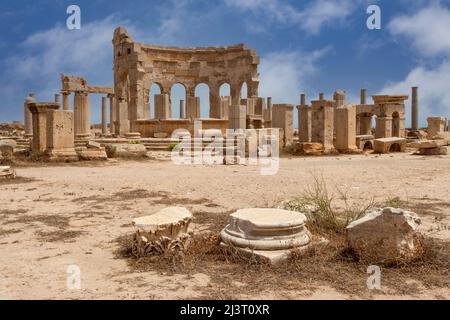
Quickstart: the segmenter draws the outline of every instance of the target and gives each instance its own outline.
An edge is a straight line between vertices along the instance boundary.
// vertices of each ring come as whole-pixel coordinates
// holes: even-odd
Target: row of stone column
[[[74,97],[74,128],[75,138],[78,140],[85,140],[89,138],[91,134],[90,125],[90,107],[88,93],[86,92],[75,92]],[[102,97],[102,120],[101,127],[103,136],[108,133],[107,126],[107,99],[109,99],[110,107],[110,134],[114,133],[114,124],[116,117],[115,99],[113,95],[108,95],[108,97]],[[34,94],[30,93],[28,97],[25,99],[24,108],[24,113],[25,137],[31,137],[33,134],[31,113],[28,107],[29,104],[35,102]],[[62,92],[63,101],[62,99],[63,111],[70,111],[70,104],[69,100],[70,96],[70,92]],[[60,104],[60,95],[55,93],[55,103]]]

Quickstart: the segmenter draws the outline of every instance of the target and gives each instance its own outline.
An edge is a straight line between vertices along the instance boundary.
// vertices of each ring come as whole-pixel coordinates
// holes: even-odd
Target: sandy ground
[[[329,186],[335,185],[348,189],[354,201],[363,201],[373,196],[380,201],[394,197],[421,203],[428,201],[450,203],[450,156],[424,158],[405,154],[379,156],[369,155],[311,158],[282,158],[278,174],[271,176],[261,176],[259,166],[181,166],[169,162],[145,161],[109,161],[105,164],[21,167],[17,169],[18,176],[29,179],[18,183],[8,184],[0,183],[0,298],[9,299],[186,299],[199,297],[212,290],[208,276],[203,274],[170,276],[154,272],[132,272],[124,259],[118,259],[114,253],[118,246],[115,239],[132,232],[131,219],[157,211],[168,204],[141,197],[134,198],[133,193],[144,190],[161,194],[165,192],[175,205],[184,205],[192,210],[222,214],[244,207],[271,207],[298,194],[312,179],[312,172],[323,174]],[[257,296],[247,296],[244,292],[235,298],[265,299],[327,299],[352,298],[331,288],[319,286],[311,292],[295,292],[282,289],[264,292]],[[423,216],[422,232],[443,239],[450,239],[450,212],[448,207],[441,210],[442,217],[438,226],[434,216]],[[422,290],[419,296],[390,296],[385,293],[374,293],[373,298],[450,298],[450,289]],[[67,289],[68,270],[69,265],[79,266],[81,273],[81,290]],[[430,233],[432,227],[441,229]],[[207,226],[195,225],[198,230]],[[186,198],[193,200],[184,204]]]

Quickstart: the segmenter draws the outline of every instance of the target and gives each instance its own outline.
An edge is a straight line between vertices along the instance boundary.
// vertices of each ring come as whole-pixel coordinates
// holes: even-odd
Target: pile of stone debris
[[[15,122],[11,123],[0,123],[0,136],[17,136],[22,135],[24,131],[24,127],[21,123]]]

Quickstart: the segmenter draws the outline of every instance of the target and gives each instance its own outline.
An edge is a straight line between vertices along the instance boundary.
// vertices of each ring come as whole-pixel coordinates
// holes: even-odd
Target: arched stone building
[[[186,109],[199,108],[199,103],[195,98],[195,90],[196,86],[203,83],[208,85],[210,107],[209,114],[210,118],[219,119],[221,114],[220,110],[221,100],[219,91],[221,86],[226,83],[230,85],[231,105],[240,105],[241,91],[244,82],[247,86],[247,98],[258,98],[259,75],[257,68],[260,61],[256,51],[248,48],[242,44],[228,47],[184,48],[149,45],[134,42],[125,28],[120,27],[115,30],[113,39],[114,57],[114,88],[118,105],[119,122],[129,122],[129,129],[133,131],[137,120],[148,120],[150,113],[150,109],[156,106],[150,106],[150,89],[153,83],[159,86],[161,94],[170,96],[170,92],[173,85],[180,84],[186,88]],[[170,118],[170,97],[169,99],[169,112],[165,112],[162,121]],[[123,124],[124,131],[128,125]],[[168,101],[163,98],[157,101]],[[155,118],[161,120],[155,113]]]

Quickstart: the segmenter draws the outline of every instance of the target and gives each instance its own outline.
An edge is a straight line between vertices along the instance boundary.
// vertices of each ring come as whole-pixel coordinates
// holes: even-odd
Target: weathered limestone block
[[[427,120],[428,124],[427,137],[429,139],[434,139],[436,135],[437,135],[445,131],[445,125],[446,121],[445,117],[428,117]]]
[[[145,145],[141,144],[120,143],[118,144],[113,144],[116,148],[116,152],[115,153],[116,157],[129,158],[139,157],[143,157],[146,156],[147,152]]]
[[[379,153],[386,154],[392,152],[404,152],[406,147],[406,139],[402,138],[394,137],[390,137],[392,138],[387,138],[375,139],[374,142],[374,151],[375,153]]]
[[[9,160],[13,157],[14,151],[17,146],[17,144],[15,140],[9,139],[5,139],[7,140],[0,140],[0,156],[2,156],[4,160],[5,159]]]
[[[246,129],[246,106],[244,105],[231,105],[229,109],[229,117],[228,115],[229,123],[229,129]]]
[[[190,211],[182,207],[168,207],[157,212],[151,215],[137,218],[132,221],[135,231],[132,250],[133,254],[137,257],[141,257],[153,255],[161,255],[177,251],[184,252],[189,244],[190,235],[189,234],[189,226],[193,217]]]
[[[336,144],[336,148],[339,152],[346,153],[353,152],[357,149],[356,142],[356,107],[353,105],[348,105],[346,106],[340,106],[335,109],[335,120]]]
[[[94,148],[80,147],[76,147],[75,149],[77,154],[78,154],[80,160],[91,161],[98,160],[102,161],[107,160],[107,155],[105,149],[103,147],[99,149]]]
[[[56,103],[37,103],[33,102],[28,104],[28,107],[32,114],[33,139],[32,142],[32,151],[34,155],[43,154],[47,148],[47,111],[58,110],[60,105]]]
[[[447,155],[449,150],[448,151],[449,147],[447,146],[440,146],[442,147],[430,148],[419,148],[417,155]]]
[[[349,247],[355,251],[362,259],[370,261],[370,263],[382,263],[387,264],[401,262],[406,262],[419,256],[422,252],[422,247],[418,235],[416,231],[420,224],[420,219],[415,213],[400,209],[390,208],[372,210],[364,217],[351,223],[347,228],[347,238]]]
[[[303,154],[305,155],[312,156],[316,156],[323,155],[324,153],[324,147],[322,143],[303,143],[300,145],[302,145],[301,149]]]
[[[408,144],[407,145],[408,147],[420,149],[433,149],[442,147],[447,145],[447,141],[441,140],[418,140],[420,141],[415,141]]]
[[[271,208],[251,208],[247,209],[241,209],[230,215],[230,223],[222,230],[221,235],[223,246],[237,250],[245,255],[255,256],[270,263],[275,264],[288,258],[292,250],[305,248],[311,242],[311,236],[305,225],[306,221],[306,217],[303,213]]]
[[[293,105],[287,104],[274,104],[272,108],[272,122],[271,124],[273,128],[278,128],[283,129],[284,133],[283,139],[284,141],[283,147],[285,147],[292,144],[294,139],[294,122]]]
[[[324,151],[327,153],[332,152],[334,149],[333,137],[334,133],[334,101],[320,100],[313,100],[312,103],[312,114],[311,118],[312,124],[311,142],[322,143],[324,147]]]
[[[11,167],[9,166],[0,166],[0,179],[14,179],[16,176],[15,170],[11,169]]]
[[[78,156],[74,147],[74,116],[73,112],[64,110],[61,111],[53,110],[47,112],[47,134],[46,132],[47,140],[45,154],[50,161],[78,161]]]

